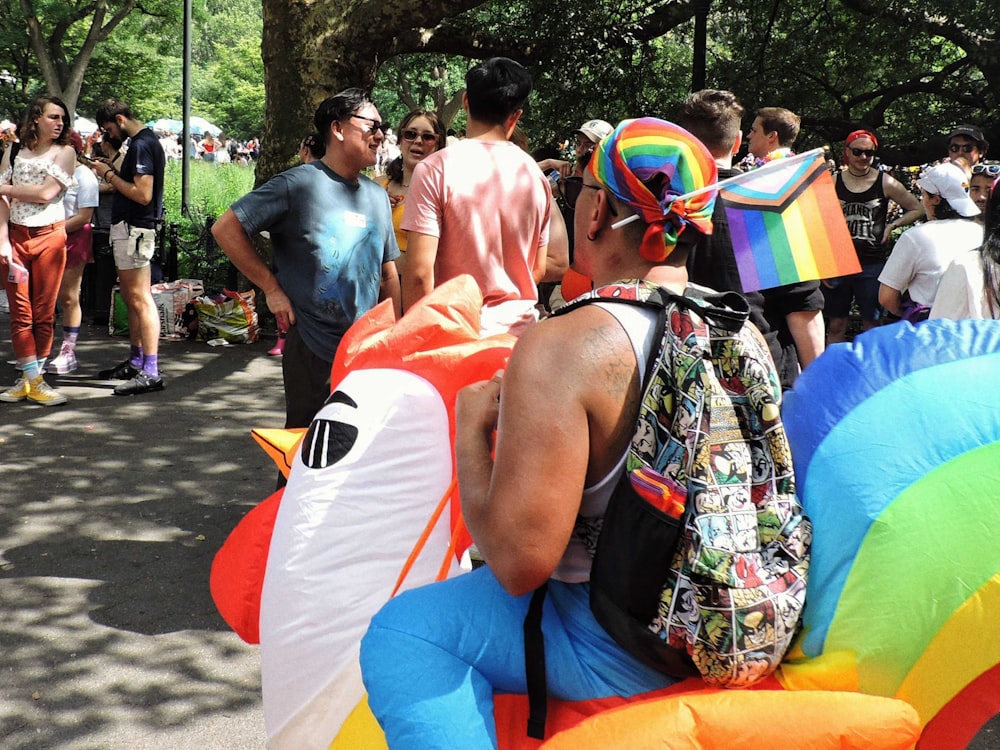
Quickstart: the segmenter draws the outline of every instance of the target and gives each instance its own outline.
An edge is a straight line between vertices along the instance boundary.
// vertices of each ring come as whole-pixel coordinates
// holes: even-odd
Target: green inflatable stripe
[[[1000,570],[1000,544],[997,536],[1000,525],[1000,443],[994,443],[956,457],[909,487],[875,520],[859,548],[829,629],[824,652],[851,650],[858,654],[859,685],[862,692],[892,697],[910,669],[955,609]]]

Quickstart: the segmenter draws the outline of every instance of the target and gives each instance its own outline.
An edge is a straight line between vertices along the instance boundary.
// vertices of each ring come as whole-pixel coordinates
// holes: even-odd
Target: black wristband
[[[113,168],[109,168],[104,174],[104,178],[105,182],[110,182],[108,179],[108,174],[117,175],[117,173]]]

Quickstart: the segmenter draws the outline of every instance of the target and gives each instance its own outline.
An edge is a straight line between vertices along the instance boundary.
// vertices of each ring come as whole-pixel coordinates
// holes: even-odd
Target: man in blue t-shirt
[[[353,87],[328,98],[318,107],[313,120],[326,149],[324,158],[283,172],[232,205],[212,227],[215,240],[238,269],[266,294],[267,305],[282,327],[288,328],[282,364],[286,406],[286,427],[307,427],[330,393],[330,370],[340,339],[352,323],[382,299],[392,299],[398,317],[400,313],[400,285],[394,259],[399,256],[387,193],[360,172],[375,163],[385,128],[375,107],[362,90]],[[254,249],[250,238],[261,231],[269,231],[274,265],[272,270]]]
[[[114,395],[135,395],[163,389],[164,383],[158,367],[159,315],[152,295],[150,262],[155,250],[156,226],[163,214],[163,188],[165,156],[157,138],[142,122],[135,118],[129,106],[117,99],[109,99],[100,104],[95,120],[109,137],[120,140],[129,139],[129,145],[119,171],[105,164],[94,169],[95,174],[114,188],[110,237],[122,295],[128,311],[130,346],[130,358],[115,367],[100,373],[102,378],[126,380],[114,389]]]

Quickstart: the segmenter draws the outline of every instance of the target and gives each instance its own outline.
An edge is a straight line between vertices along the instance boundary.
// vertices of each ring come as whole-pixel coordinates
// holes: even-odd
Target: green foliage
[[[139,118],[146,121],[163,117],[179,119],[182,107],[182,5],[172,0],[144,0],[140,8],[131,12],[106,41],[98,45],[87,68],[77,107],[78,113],[91,118],[99,101],[114,96],[130,103]],[[263,69],[260,52],[262,15],[261,0],[195,0],[193,17],[192,112],[205,117],[242,140],[259,136],[262,129],[264,108]],[[37,62],[31,54],[26,37],[26,25],[18,0],[0,0],[0,70],[12,70],[18,81],[17,87],[0,84],[0,116],[18,115],[30,98],[46,88]],[[55,63],[67,72],[78,54],[93,16],[89,15],[68,26],[60,43],[55,45]],[[78,9],[78,3],[61,0],[32,0],[44,28],[50,33]],[[111,14],[127,0],[107,0]]]
[[[179,224],[181,240],[190,243],[196,241],[201,234],[208,219],[216,220],[234,202],[252,190],[254,178],[254,168],[235,164],[221,164],[216,166],[202,161],[194,161],[189,164],[189,193],[188,216],[183,216],[181,211],[182,193],[182,170],[180,162],[172,161],[167,164],[164,182],[164,201],[167,222]]]

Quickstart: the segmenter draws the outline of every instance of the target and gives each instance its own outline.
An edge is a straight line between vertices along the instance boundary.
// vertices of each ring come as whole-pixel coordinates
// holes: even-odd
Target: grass
[[[180,238],[186,243],[195,243],[202,236],[207,218],[215,220],[234,202],[252,190],[254,179],[254,168],[232,164],[215,165],[199,161],[190,161],[189,169],[188,216],[182,216],[181,208],[182,188],[182,170],[180,161],[169,161],[166,166],[164,181],[164,201],[167,222],[179,224]]]

